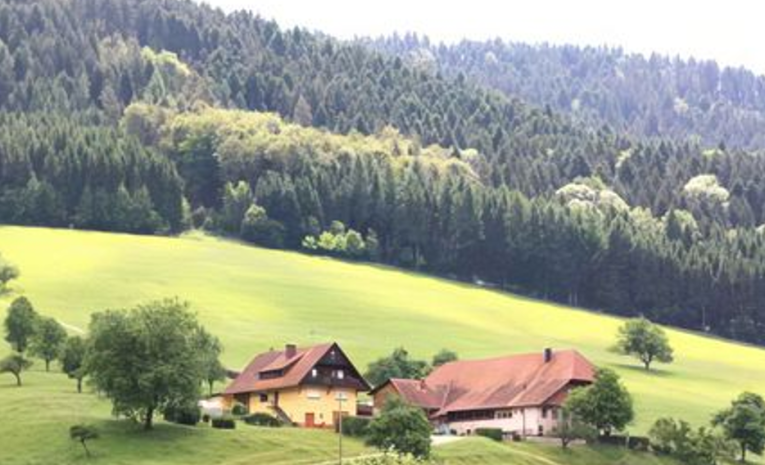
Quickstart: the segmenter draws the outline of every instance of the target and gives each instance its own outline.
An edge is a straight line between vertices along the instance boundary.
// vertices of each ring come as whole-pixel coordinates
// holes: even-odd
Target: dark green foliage
[[[22,386],[21,373],[31,367],[33,363],[27,359],[20,353],[13,353],[0,360],[0,373],[10,373],[16,378],[17,386]]]
[[[203,330],[186,304],[175,300],[168,299],[137,306],[133,310],[107,311],[94,314],[89,329],[89,344],[85,367],[95,388],[111,400],[114,412],[142,422],[145,429],[152,429],[154,414],[171,407],[196,403],[199,396],[199,387],[206,378],[204,356],[198,350],[199,333]]]
[[[459,360],[458,359],[458,354],[451,350],[447,349],[443,349],[434,355],[431,364],[435,368],[447,363]]]
[[[8,283],[13,280],[18,278],[20,274],[18,268],[9,262],[0,254],[0,295],[6,292]]]
[[[163,414],[165,420],[170,422],[193,426],[200,422],[201,416],[200,407],[193,403],[179,405],[171,404],[165,407]]]
[[[421,408],[410,406],[397,398],[391,398],[386,403],[382,411],[369,425],[367,431],[367,443],[384,451],[392,451],[400,456],[411,455],[417,458],[427,458],[430,454],[430,437],[432,430],[429,422]]]
[[[50,362],[59,357],[67,336],[65,329],[58,321],[53,318],[47,317],[40,317],[37,321],[34,335],[32,337],[30,345],[30,354],[43,359],[45,363],[46,372],[49,371]]]
[[[17,352],[22,353],[26,350],[37,328],[38,316],[29,300],[26,297],[22,296],[13,300],[9,307],[5,321],[6,341],[10,343]]]
[[[392,378],[417,379],[424,377],[428,373],[429,369],[427,362],[418,360],[414,360],[410,358],[408,352],[402,346],[395,349],[390,356],[384,357],[370,363],[364,376],[366,380],[374,386],[378,386]]]
[[[762,397],[757,394],[747,392],[742,394],[731,403],[731,407],[718,413],[713,419],[713,425],[721,428],[726,439],[737,442],[739,446],[741,463],[746,461],[746,452],[749,451],[759,455],[765,450],[765,402]]]
[[[357,233],[345,238],[347,257],[373,260],[495,285],[538,297],[632,317],[643,314],[653,320],[756,343],[765,343],[765,234],[756,228],[765,222],[765,156],[731,149],[738,146],[763,147],[761,82],[742,70],[719,70],[714,63],[633,57],[614,50],[514,46],[495,42],[435,48],[414,38],[384,44],[386,50],[409,55],[402,59],[297,29],[288,30],[248,13],[226,14],[195,2],[152,0],[34,0],[3,4],[0,45],[0,218],[3,222],[150,233],[175,232],[186,226],[192,210],[197,224],[270,247],[299,248],[306,235],[318,238],[336,219]],[[208,120],[197,126],[174,115],[205,115],[211,106],[273,112],[300,125],[289,127],[272,120],[267,138],[237,130],[238,121],[227,122],[223,132]],[[376,142],[358,141],[324,153],[312,127],[380,136]],[[702,143],[637,138],[618,133],[622,129],[642,136],[699,134]],[[536,108],[476,85],[471,79],[522,95],[544,108]],[[596,200],[562,198],[571,185],[588,187]],[[554,112],[573,107],[593,129]],[[246,194],[227,204],[227,183]],[[689,181],[713,179],[703,190],[687,189]],[[432,157],[430,145],[439,144],[447,157]],[[412,140],[392,136],[392,126]],[[610,120],[615,130],[599,123]]]
[[[636,356],[642,362],[646,370],[649,370],[651,364],[654,360],[665,363],[671,363],[673,360],[673,350],[663,329],[653,324],[647,318],[641,317],[636,319],[628,320],[619,329],[618,340],[613,350],[620,354]]]
[[[211,421],[211,425],[213,428],[224,429],[236,429],[236,421],[232,418],[213,418]]]
[[[747,69],[722,67],[712,60],[683,60],[669,56],[633,54],[619,48],[583,47],[568,45],[531,45],[493,40],[485,42],[465,41],[447,46],[411,34],[380,39],[368,44],[376,48],[403,57],[405,62],[415,67],[440,71],[450,76],[465,75],[471,80],[527,100],[541,107],[549,104],[557,111],[568,112],[576,119],[596,127],[606,124],[633,134],[650,137],[664,135],[679,139],[699,137],[708,145],[716,145],[722,140],[733,146],[765,148],[765,138],[758,129],[765,123],[765,98],[762,93],[763,79]]]
[[[344,417],[342,423],[342,432],[345,436],[364,438],[368,433],[369,426],[373,418],[361,417]]]
[[[6,148],[0,155],[0,218],[9,223],[56,226],[60,227],[72,225],[82,228],[147,233],[180,229],[182,196],[180,178],[169,161],[118,130],[93,123],[87,119],[54,114],[0,114],[0,145]]]
[[[607,437],[613,432],[623,430],[634,418],[633,402],[632,397],[621,382],[618,375],[613,370],[601,368],[597,370],[594,383],[587,387],[574,389],[569,395],[564,407],[574,417],[595,428]]]
[[[248,413],[248,408],[244,404],[237,402],[232,405],[231,413],[236,416],[240,416],[247,415]]]
[[[501,442],[503,439],[503,433],[501,428],[476,428],[474,432],[475,435],[485,437],[497,441]]]
[[[86,374],[84,364],[87,351],[87,344],[85,340],[78,336],[69,336],[64,344],[60,357],[62,371],[67,374],[69,378],[76,379],[77,383],[77,389],[78,393],[82,393],[82,381]]]
[[[242,419],[244,422],[250,425],[268,427],[280,427],[284,424],[277,418],[273,416],[266,413],[254,413],[244,416]]]
[[[650,446],[656,453],[675,457],[682,463],[705,465],[716,465],[721,457],[729,457],[729,449],[722,439],[706,428],[701,427],[697,430],[692,429],[688,423],[682,420],[676,420],[672,418],[660,418],[654,423],[649,432]]]
[[[562,448],[567,448],[570,443],[577,440],[591,441],[598,437],[598,431],[592,426],[586,423],[573,413],[569,407],[565,407],[561,409],[557,427],[552,431],[552,435],[560,440]]]
[[[97,439],[101,436],[95,426],[79,424],[70,427],[69,433],[70,439],[80,442],[88,457],[91,455],[86,443],[92,440]]]

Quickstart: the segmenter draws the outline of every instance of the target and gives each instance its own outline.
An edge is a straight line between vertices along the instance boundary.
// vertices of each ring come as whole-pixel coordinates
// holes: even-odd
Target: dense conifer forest
[[[708,145],[723,143],[729,146],[765,149],[765,77],[744,68],[723,67],[713,60],[682,59],[654,54],[648,57],[638,54],[631,54],[617,48],[540,45],[509,43],[498,40],[484,42],[466,41],[453,45],[434,44],[426,37],[421,38],[414,34],[361,41],[372,47],[403,58],[406,63],[417,68],[441,72],[454,77],[464,74],[474,81],[542,107],[548,105],[555,110],[565,112],[582,122],[595,126],[607,124],[619,131],[645,137],[667,137],[696,140]]]
[[[537,105],[548,97],[507,97],[503,84],[455,67],[426,66],[362,43],[345,43],[300,29],[285,29],[247,13],[228,14],[183,0],[0,0],[0,223],[64,226],[143,233],[175,233],[194,226],[260,244],[381,262],[499,286],[522,293],[622,315],[642,314],[662,322],[757,343],[765,343],[765,209],[765,157],[741,147],[759,146],[756,132],[729,136],[721,124],[693,139],[661,125],[654,134],[628,122],[601,125],[597,106],[582,105],[592,115],[580,118],[557,112],[561,105]],[[714,111],[694,106],[704,120],[714,121]],[[689,65],[683,69],[702,80],[704,73]],[[759,101],[742,96],[731,108]],[[648,88],[645,106],[660,98]],[[567,68],[567,61],[549,59],[559,68]],[[516,60],[510,51],[498,63]],[[434,53],[437,63],[451,51]]]

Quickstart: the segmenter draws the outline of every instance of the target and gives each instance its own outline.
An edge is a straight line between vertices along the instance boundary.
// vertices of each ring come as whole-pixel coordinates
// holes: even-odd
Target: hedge
[[[236,425],[235,420],[231,418],[215,418],[211,420],[211,425],[213,428],[226,429],[235,429]]]
[[[342,421],[342,428],[344,436],[355,437],[364,437],[367,433],[371,419],[363,417],[344,417]]]
[[[181,424],[194,426],[200,421],[201,415],[200,409],[194,405],[188,405],[186,406],[168,406],[164,411],[164,420],[171,422]]]
[[[254,413],[241,418],[244,422],[250,425],[269,427],[280,427],[284,424],[277,418],[269,414],[265,413]]]
[[[503,441],[503,433],[502,429],[498,428],[478,428],[474,431],[476,435],[488,438],[497,441]]]

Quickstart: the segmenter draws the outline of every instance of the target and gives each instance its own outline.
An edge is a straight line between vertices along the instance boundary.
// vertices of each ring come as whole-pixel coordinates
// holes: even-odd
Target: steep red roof
[[[341,349],[334,342],[310,347],[296,349],[294,354],[290,357],[286,351],[270,351],[257,355],[234,381],[225,389],[224,394],[234,394],[250,392],[259,392],[285,388],[299,386],[320,360],[333,348],[342,353]],[[363,390],[369,389],[365,382],[362,378],[359,388]],[[264,372],[278,372],[272,377],[263,376]]]
[[[546,362],[543,352],[480,360],[450,362],[436,369],[424,381],[404,380],[391,380],[394,386],[404,399],[413,404],[430,409],[438,403],[438,415],[459,411],[547,405],[559,405],[565,397],[560,394],[564,388],[572,384],[586,384],[594,381],[594,366],[576,350],[552,351],[550,360]]]

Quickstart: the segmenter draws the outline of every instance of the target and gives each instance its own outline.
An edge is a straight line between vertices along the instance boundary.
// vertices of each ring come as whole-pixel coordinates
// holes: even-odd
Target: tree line
[[[638,140],[607,128],[589,129],[547,108],[537,108],[476,85],[468,79],[415,66],[402,59],[298,29],[287,30],[247,13],[230,14],[185,1],[75,0],[66,6],[51,0],[0,3],[0,86],[4,88],[0,126],[0,221],[149,233],[177,232],[193,225],[266,245],[382,262],[485,283],[544,298],[626,315],[644,314],[655,320],[753,342],[762,342],[763,224],[765,220],[765,157],[720,146],[712,148],[688,141]]]
[[[765,122],[765,77],[744,68],[725,67],[712,60],[683,59],[655,54],[647,56],[627,52],[620,48],[541,44],[535,45],[507,42],[501,40],[479,41],[464,40],[456,44],[433,43],[427,37],[410,34],[361,40],[365,45],[400,57],[414,67],[439,71],[452,76],[464,75],[469,79],[543,107],[547,105],[556,110],[568,113],[577,120],[595,127],[606,124],[618,130],[642,137],[670,137],[676,139],[694,139],[711,146],[723,142],[730,146],[758,149],[765,149],[765,137],[760,129]]]

